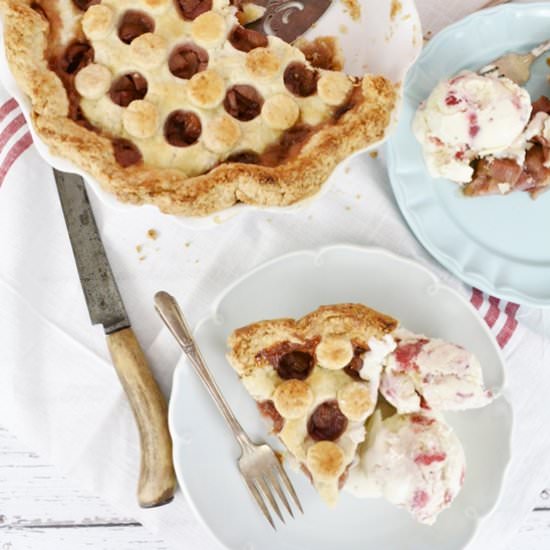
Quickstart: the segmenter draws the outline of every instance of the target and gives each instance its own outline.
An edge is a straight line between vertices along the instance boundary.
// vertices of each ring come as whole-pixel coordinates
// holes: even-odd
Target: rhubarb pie
[[[384,138],[396,100],[395,86],[381,76],[347,77],[342,71],[341,55],[333,39],[291,44],[243,26],[261,16],[264,8],[243,0],[0,0],[7,58],[17,82],[30,99],[34,126],[53,154],[67,158],[94,177],[103,187],[124,202],[154,204],[167,213],[201,216],[240,203],[272,206],[289,205],[316,193],[337,164],[348,155]]]
[[[346,480],[349,469],[356,459],[358,446],[366,439],[365,422],[375,410],[383,360],[395,347],[391,334],[397,325],[397,320],[361,305],[345,304],[322,307],[299,320],[283,319],[259,322],[237,330],[230,336],[228,359],[239,375],[246,389],[257,402],[260,413],[270,421],[272,428],[286,447],[290,456],[310,478],[322,498],[330,505],[334,504]]]

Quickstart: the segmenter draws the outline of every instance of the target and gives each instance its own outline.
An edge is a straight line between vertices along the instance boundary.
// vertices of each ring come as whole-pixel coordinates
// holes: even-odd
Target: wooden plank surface
[[[100,498],[80,489],[60,474],[56,468],[46,463],[37,455],[20,443],[14,435],[0,427],[0,550],[84,550],[90,548],[94,550],[172,550],[161,540],[131,518],[118,515]],[[505,550],[547,550],[550,546],[550,484],[548,489],[543,489],[533,500],[533,510],[520,532]],[[194,550],[182,546],[180,550]]]

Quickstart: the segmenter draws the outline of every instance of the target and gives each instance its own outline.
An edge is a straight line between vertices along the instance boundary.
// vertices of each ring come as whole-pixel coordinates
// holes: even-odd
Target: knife
[[[303,34],[326,12],[333,0],[302,0],[298,1],[282,0],[253,0],[253,3],[265,7],[266,11],[261,18],[246,25],[246,27],[268,35],[274,35],[290,43]]]
[[[54,175],[83,291],[92,323],[103,325],[111,358],[131,406],[139,430],[141,450],[141,462],[137,494],[140,506],[146,508],[163,505],[171,501],[175,490],[176,482],[172,460],[172,445],[167,423],[167,409],[166,402],[155,380],[142,350],[133,332],[102,243],[82,177],[78,175],[54,170]]]

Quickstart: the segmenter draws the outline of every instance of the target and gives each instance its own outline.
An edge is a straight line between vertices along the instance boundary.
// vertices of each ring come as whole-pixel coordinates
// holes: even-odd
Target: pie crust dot
[[[317,346],[315,353],[319,364],[326,369],[335,370],[341,369],[347,366],[352,360],[354,355],[353,346],[349,338],[341,335],[325,335]]]
[[[285,130],[293,126],[298,119],[300,112],[298,104],[290,97],[284,94],[279,94],[271,97],[264,103],[262,110],[262,118],[267,125],[274,129]]]
[[[272,51],[267,48],[256,48],[247,53],[245,64],[248,71],[251,75],[258,78],[267,79],[274,77],[279,72],[281,65],[279,58]]]
[[[85,34],[89,39],[98,40],[105,38],[109,33],[113,27],[114,19],[114,12],[110,7],[100,4],[93,5],[86,11],[81,20],[82,28]]]
[[[219,14],[213,11],[208,11],[197,17],[193,22],[191,28],[191,35],[194,41],[198,44],[205,47],[214,47],[221,43],[226,38],[226,23],[224,18]]]
[[[167,52],[167,45],[165,39],[158,35],[153,33],[146,33],[132,40],[130,47],[130,51],[136,64],[144,68],[151,69],[160,66],[166,58]]]
[[[203,136],[204,145],[210,150],[215,153],[223,154],[234,148],[241,136],[241,130],[239,124],[231,117],[224,113],[222,113],[209,122],[204,131]]]
[[[369,413],[373,408],[373,401],[367,384],[359,382],[352,382],[340,389],[337,395],[338,403],[340,409],[346,417],[353,421],[361,421],[365,420]]]
[[[276,389],[273,396],[274,403],[277,410],[284,418],[291,419],[296,419],[304,417],[313,401],[313,394],[311,389],[308,384],[302,381],[293,379],[282,382]]]
[[[81,69],[75,76],[75,87],[78,93],[83,97],[87,99],[96,100],[108,92],[111,84],[111,73],[109,69],[103,65],[93,63]]]
[[[194,105],[201,108],[210,109],[217,107],[223,101],[225,90],[225,84],[223,79],[220,74],[213,70],[205,70],[194,75],[190,80],[188,84],[187,91],[188,96]]]
[[[157,107],[153,104],[145,100],[135,100],[124,110],[122,118],[124,128],[131,136],[139,139],[143,139],[151,137],[156,133],[159,123],[159,115]]]
[[[341,105],[346,99],[353,86],[352,82],[346,74],[335,72],[324,72],[320,78],[317,85],[318,96],[327,104],[333,106]]]
[[[330,481],[340,477],[345,469],[345,459],[344,454],[341,448],[333,442],[326,441],[322,441],[315,444],[308,449],[306,460],[306,465],[314,477],[322,481]]]

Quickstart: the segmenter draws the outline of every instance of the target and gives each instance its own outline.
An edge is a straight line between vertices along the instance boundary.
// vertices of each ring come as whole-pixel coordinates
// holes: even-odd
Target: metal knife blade
[[[256,4],[265,6],[266,10],[262,18],[247,25],[247,27],[262,33],[276,36],[290,43],[310,29],[313,24],[317,22],[330,6],[333,0],[251,0]]]
[[[103,324],[106,335],[131,326],[100,237],[82,177],[78,175],[58,171],[54,169],[54,173],[58,191],[82,287],[87,304],[90,317],[93,324]]]

